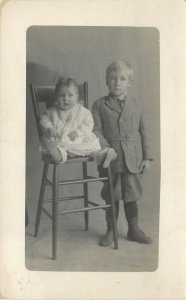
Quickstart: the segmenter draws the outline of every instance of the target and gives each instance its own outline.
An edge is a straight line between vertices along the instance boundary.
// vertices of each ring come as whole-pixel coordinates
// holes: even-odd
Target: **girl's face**
[[[66,111],[72,108],[77,103],[79,94],[78,93],[76,87],[72,85],[68,86],[65,86],[60,88],[57,93],[55,98],[59,109],[62,110]]]
[[[107,85],[111,94],[114,96],[118,97],[125,96],[127,92],[128,87],[131,85],[131,81],[129,78],[127,70],[123,68],[124,69],[115,70],[111,71],[107,79]]]

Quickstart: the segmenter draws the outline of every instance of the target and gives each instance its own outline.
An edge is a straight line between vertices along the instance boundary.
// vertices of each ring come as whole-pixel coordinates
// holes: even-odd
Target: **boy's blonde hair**
[[[109,65],[106,70],[106,82],[107,82],[109,75],[112,71],[120,70],[122,69],[126,69],[128,74],[128,78],[131,80],[132,80],[133,70],[131,65],[126,61],[120,60],[116,60],[109,64]]]

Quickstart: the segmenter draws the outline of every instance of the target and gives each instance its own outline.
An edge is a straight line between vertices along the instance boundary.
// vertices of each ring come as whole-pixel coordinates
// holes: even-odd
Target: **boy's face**
[[[58,91],[55,98],[59,109],[62,110],[66,111],[72,108],[77,103],[78,99],[78,93],[76,87],[72,85],[68,86],[67,88],[67,86],[61,87]]]
[[[127,91],[127,90],[131,84],[131,80],[129,78],[128,73],[126,69],[120,69],[118,70],[114,70],[109,73],[107,80],[107,85],[111,94],[114,96],[118,97],[122,97],[126,95]]]

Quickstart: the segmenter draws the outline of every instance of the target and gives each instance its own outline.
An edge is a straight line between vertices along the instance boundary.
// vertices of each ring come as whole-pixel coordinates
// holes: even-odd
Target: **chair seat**
[[[47,154],[43,154],[42,156],[42,160],[45,162],[52,164],[63,164],[72,163],[87,162],[94,161],[94,159],[92,157],[88,156],[75,156],[67,159],[67,161],[65,163],[61,161],[62,162],[55,162],[51,156]]]

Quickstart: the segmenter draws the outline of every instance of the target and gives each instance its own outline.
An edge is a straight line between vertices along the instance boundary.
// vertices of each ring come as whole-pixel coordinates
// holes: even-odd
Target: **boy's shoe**
[[[150,244],[152,243],[152,239],[145,234],[142,230],[138,228],[132,229],[129,228],[127,235],[128,240],[133,241],[135,241],[139,243]]]
[[[100,246],[104,246],[105,247],[111,245],[113,241],[113,231],[111,230],[107,230],[106,234],[100,239],[99,244]]]

